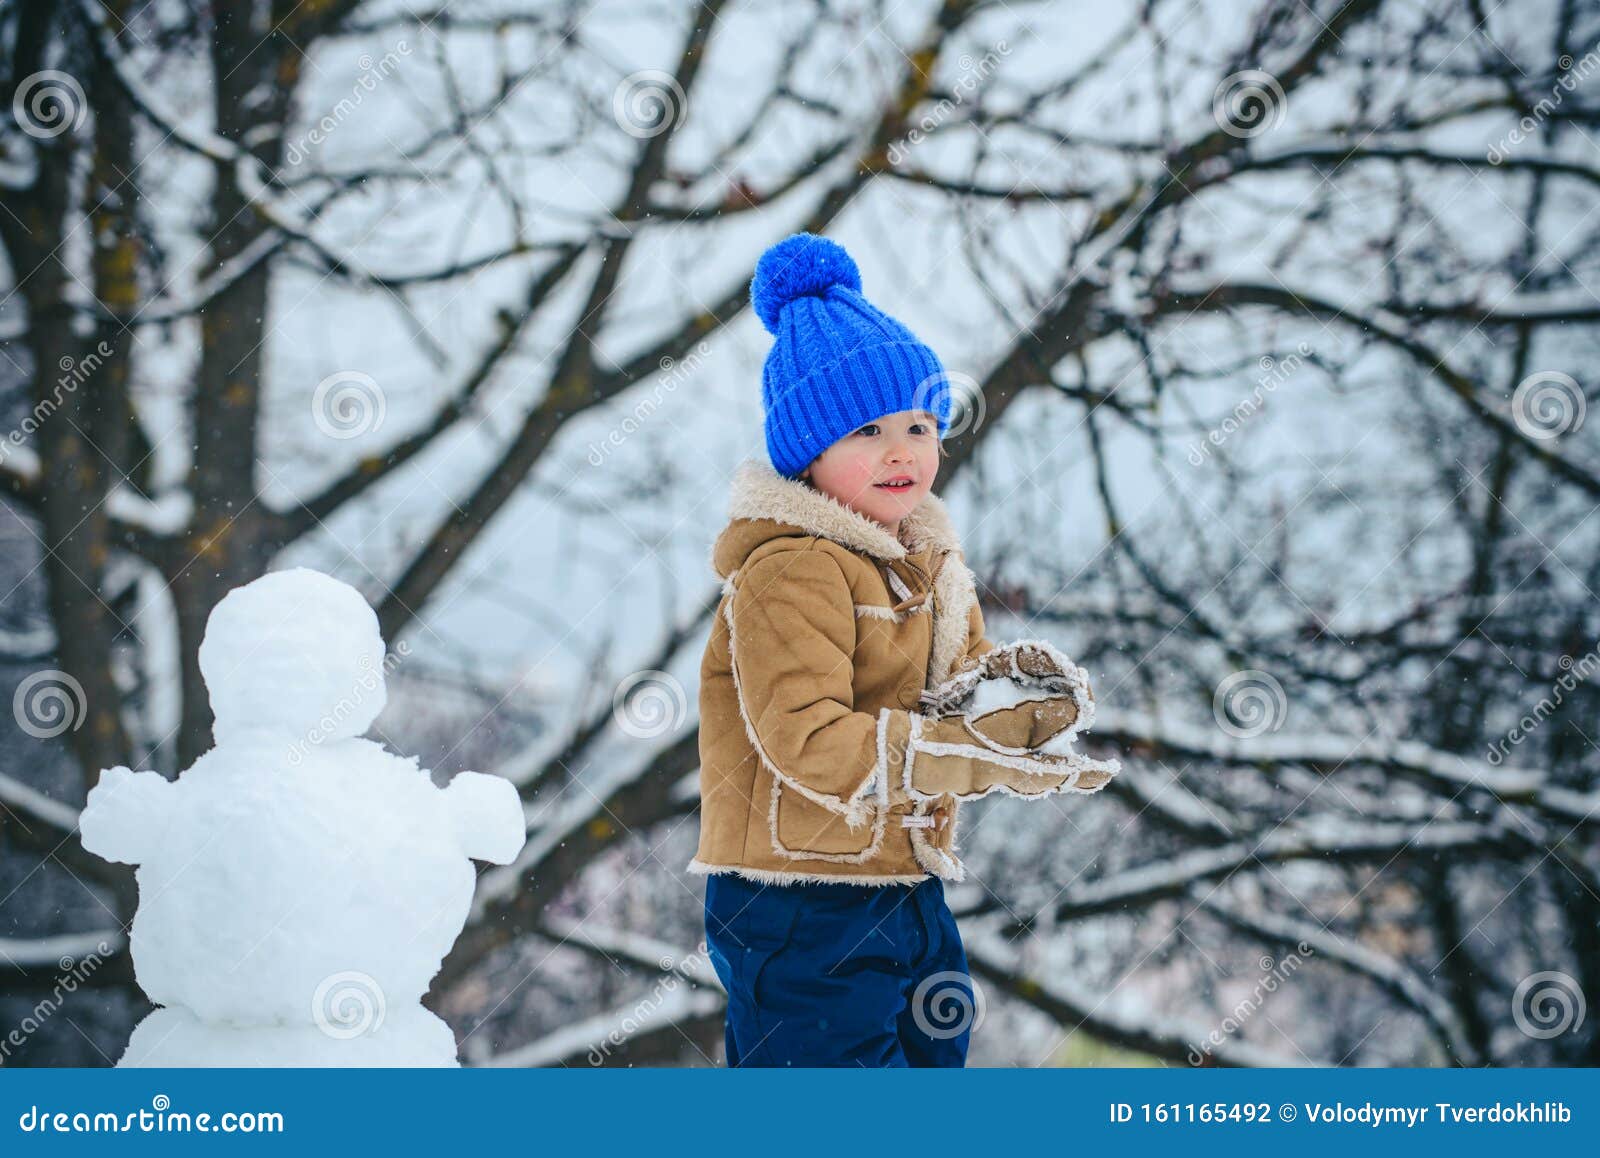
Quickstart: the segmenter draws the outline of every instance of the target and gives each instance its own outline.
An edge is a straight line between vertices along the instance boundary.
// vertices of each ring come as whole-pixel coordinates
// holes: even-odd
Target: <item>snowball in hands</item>
[[[986,679],[976,684],[964,709],[967,715],[976,718],[988,713],[1014,707],[1024,703],[1052,698],[1053,694],[1036,686],[1026,686],[1010,678]],[[1077,753],[1076,740],[1079,729],[1075,727],[1047,741],[1036,750],[1047,755],[1070,756]]]
[[[229,593],[212,612],[198,657],[215,716],[215,745],[174,783],[153,772],[108,769],[90,794],[80,822],[84,847],[109,860],[137,864],[140,902],[130,936],[137,981],[159,1009],[137,1028],[121,1064],[456,1065],[453,1033],[419,1002],[466,920],[476,879],[470,858],[508,864],[523,846],[526,825],[516,789],[501,778],[463,771],[441,792],[416,762],[360,737],[385,705],[384,648],[375,615],[358,592],[325,574],[299,568],[269,574]]]
[[[967,714],[975,717],[994,711],[1012,707],[1031,701],[1050,698],[1052,694],[1035,687],[1027,687],[1011,679],[985,679],[975,685],[965,709]]]
[[[1120,769],[1120,761],[1093,761],[1076,751],[1077,738],[1092,726],[1096,709],[1085,671],[1052,644],[1031,638],[997,645],[975,664],[949,678],[943,685],[923,695],[923,702],[934,716],[958,714],[972,720],[1034,701],[1069,700],[1074,708],[1071,724],[1034,749],[1035,754],[1064,757],[1115,775]]]

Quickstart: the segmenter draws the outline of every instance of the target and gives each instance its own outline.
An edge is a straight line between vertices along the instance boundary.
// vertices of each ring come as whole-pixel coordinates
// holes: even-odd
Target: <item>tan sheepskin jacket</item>
[[[931,494],[901,525],[899,536],[806,485],[753,460],[742,465],[734,481],[729,524],[714,544],[712,563],[724,589],[700,671],[701,829],[692,873],[736,872],[764,882],[849,881],[866,884],[915,883],[930,873],[954,882],[965,878],[955,839],[960,801],[1000,791],[1019,796],[1097,791],[1119,767],[1081,756],[1049,757],[1030,750],[1029,724],[1001,744],[973,730],[969,719],[923,714],[924,693],[956,688],[958,672],[975,682],[994,644],[986,639],[974,583],[942,502]],[[1083,673],[1060,657],[1078,682],[1065,704],[1064,722],[1093,717]]]

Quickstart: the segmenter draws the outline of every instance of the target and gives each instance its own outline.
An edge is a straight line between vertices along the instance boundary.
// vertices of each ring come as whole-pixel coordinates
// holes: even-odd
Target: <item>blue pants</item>
[[[713,966],[728,992],[725,1040],[728,1067],[765,1066],[964,1067],[974,1012],[974,994],[959,933],[938,878],[931,876],[916,884],[871,886],[842,882],[767,885],[730,873],[708,875],[705,900],[707,943]]]

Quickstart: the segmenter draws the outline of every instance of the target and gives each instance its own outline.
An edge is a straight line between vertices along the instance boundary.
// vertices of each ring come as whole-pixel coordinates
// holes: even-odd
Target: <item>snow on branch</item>
[[[672,1031],[683,1021],[719,1015],[725,1006],[725,994],[702,946],[687,954],[671,943],[627,930],[588,927],[583,919],[553,917],[543,920],[538,931],[556,944],[570,946],[600,957],[614,965],[635,966],[663,974],[648,995],[560,1030],[525,1046],[496,1056],[468,1046],[470,1064],[494,1067],[556,1065],[585,1056],[591,1065],[599,1065],[623,1044]]]
[[[113,928],[30,939],[0,938],[0,964],[17,970],[60,969],[64,972],[70,970],[75,962],[85,959],[97,959],[122,952],[126,946],[126,937],[122,930]]]
[[[55,831],[58,837],[71,836],[76,832],[79,814],[77,809],[57,801],[5,774],[0,774],[0,825],[9,821],[31,831],[30,820]]]
[[[1318,957],[1338,963],[1370,979],[1423,1017],[1443,1048],[1452,1057],[1469,1066],[1479,1064],[1467,1034],[1450,1002],[1430,988],[1426,980],[1398,959],[1356,942],[1350,941],[1315,923],[1281,915],[1248,910],[1214,893],[1194,899],[1235,928],[1270,944],[1305,945]]]
[[[133,876],[127,866],[112,864],[83,850],[78,831],[79,810],[52,798],[0,772],[0,838],[19,847],[26,847],[85,881],[93,881],[115,890],[132,889]]]
[[[656,772],[663,755],[677,751],[687,743],[696,743],[698,720],[658,750],[628,762],[619,751],[614,757],[594,759],[592,766],[602,769],[602,774],[586,781],[571,781],[561,789],[555,803],[540,813],[530,826],[528,840],[515,862],[482,873],[474,901],[472,919],[478,921],[493,904],[510,902],[523,887],[523,879],[536,871],[548,857],[590,824],[604,819],[612,810],[609,806],[614,795]]]
[[[547,251],[565,251],[571,246],[564,242],[533,243],[521,241],[488,254],[453,264],[441,270],[414,274],[382,274],[370,269],[352,255],[338,253],[312,234],[309,222],[300,219],[269,194],[270,172],[262,161],[232,141],[208,129],[193,127],[168,111],[144,85],[106,25],[106,16],[97,0],[80,0],[80,8],[94,33],[94,47],[139,113],[182,147],[221,166],[229,167],[241,196],[261,218],[281,233],[311,249],[330,272],[363,284],[395,290],[413,284],[459,277],[507,259]],[[235,261],[242,269],[261,261],[273,248],[265,246],[237,254]],[[158,310],[150,319],[180,313],[185,310]],[[224,285],[240,275],[235,269],[221,278]]]
[[[1490,405],[1480,394],[1477,384],[1467,375],[1450,364],[1443,355],[1406,331],[1408,319],[1380,305],[1367,312],[1279,284],[1223,283],[1185,287],[1175,286],[1155,297],[1158,312],[1178,312],[1186,317],[1202,310],[1224,312],[1245,304],[1265,306],[1316,318],[1340,321],[1402,352],[1421,365],[1458,397],[1482,423],[1522,447],[1524,451],[1556,474],[1592,495],[1600,495],[1600,475],[1521,429],[1513,418]],[[1502,319],[1507,325],[1525,324],[1513,316]]]
[[[512,1050],[472,1060],[472,1064],[488,1068],[521,1068],[563,1065],[583,1057],[592,1065],[602,1064],[594,1059],[597,1053],[608,1053],[619,1045],[665,1032],[673,1032],[684,1021],[718,1015],[726,1002],[720,992],[679,985],[662,993],[653,1003],[650,995],[556,1030],[543,1038]]]
[[[1135,762],[1125,763],[1122,772],[1107,786],[1109,791],[1125,799],[1140,813],[1149,812],[1153,820],[1190,836],[1213,842],[1228,839],[1247,826],[1244,820],[1220,804],[1207,800],[1190,790],[1176,774],[1158,784],[1153,771]]]
[[[1251,158],[1248,166],[1251,171],[1284,168],[1305,164],[1340,168],[1352,162],[1386,161],[1391,162],[1413,161],[1446,169],[1479,169],[1487,171],[1545,173],[1569,177],[1600,186],[1600,170],[1576,161],[1553,157],[1525,156],[1504,157],[1494,161],[1486,152],[1466,153],[1444,152],[1428,147],[1419,135],[1394,135],[1379,143],[1366,140],[1353,143],[1349,137],[1306,138],[1278,151],[1259,153]]]
[[[1479,788],[1503,802],[1527,804],[1572,825],[1600,825],[1600,789],[1584,793],[1554,785],[1543,770],[1494,766],[1485,761],[1442,751],[1416,741],[1322,733],[1266,734],[1238,739],[1218,730],[1104,707],[1096,713],[1096,737],[1128,744],[1141,744],[1220,762],[1250,765],[1297,763],[1331,769],[1356,764],[1366,764],[1417,777],[1453,796],[1468,788]]]
[[[12,445],[0,459],[0,493],[4,493],[31,504],[38,502],[41,476],[41,462],[36,452],[27,446]]]
[[[38,661],[53,654],[59,641],[52,625],[44,624],[36,627],[17,630],[0,629],[0,659],[16,662]]]
[[[675,944],[632,931],[589,927],[584,919],[550,916],[542,922],[540,931],[558,942],[576,944],[613,960],[640,966],[674,972],[694,983],[721,989],[722,985],[701,946],[691,953],[683,953]]]
[[[170,491],[153,500],[145,498],[124,484],[118,483],[108,492],[105,502],[105,510],[119,522],[159,536],[176,536],[188,527],[193,513],[193,499],[191,494],[183,489]]]
[[[1180,895],[1191,885],[1278,862],[1300,860],[1355,862],[1437,852],[1516,851],[1527,843],[1504,816],[1487,822],[1428,822],[1419,827],[1409,824],[1351,822],[1329,815],[1279,827],[1262,836],[1181,853],[1066,890],[1049,908],[1055,920],[1069,920],[1133,907]],[[1000,908],[998,899],[989,896],[958,914],[969,918]],[[1012,923],[1006,933],[1018,932],[1039,920]]]
[[[1075,982],[1059,971],[1045,982],[1003,962],[1016,955],[992,932],[980,932],[967,938],[966,955],[973,972],[1008,994],[1045,1013],[1069,1031],[1082,1030],[1103,1042],[1170,1060],[1189,1062],[1214,1033],[1213,1027],[1160,1014],[1152,1010],[1134,1010],[1132,1002]],[[1210,1043],[1204,1054],[1211,1064],[1233,1067],[1293,1067],[1329,1064],[1276,1054],[1230,1036]]]

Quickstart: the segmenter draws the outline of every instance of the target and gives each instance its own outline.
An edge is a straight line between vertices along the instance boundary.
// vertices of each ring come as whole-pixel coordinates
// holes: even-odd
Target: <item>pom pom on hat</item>
[[[776,335],[783,306],[800,297],[824,297],[829,289],[837,285],[859,293],[861,289],[860,273],[853,259],[841,245],[827,238],[808,233],[797,233],[770,247],[759,259],[749,288],[752,305],[768,331]]]

